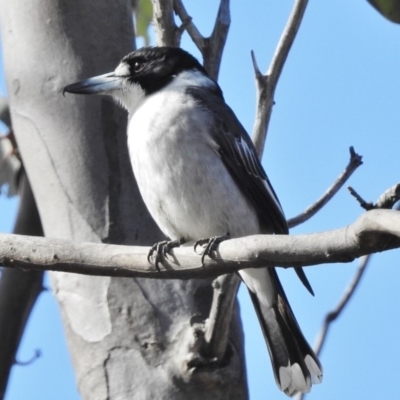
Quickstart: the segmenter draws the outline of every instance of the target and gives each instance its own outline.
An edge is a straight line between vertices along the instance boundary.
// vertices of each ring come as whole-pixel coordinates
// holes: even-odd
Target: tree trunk
[[[129,164],[126,143],[126,116],[107,98],[62,96],[62,89],[67,84],[83,78],[107,72],[115,68],[122,56],[132,50],[132,14],[129,1],[85,0],[74,2],[55,0],[30,1],[14,0],[1,2],[1,21],[6,75],[11,106],[13,127],[35,197],[46,236],[84,241],[144,245],[149,245],[163,237],[150,217],[141,199]],[[81,276],[67,273],[53,273],[51,277],[53,289],[61,308],[68,342],[76,373],[79,390],[83,399],[242,399],[247,397],[242,331],[237,307],[232,324],[230,345],[223,365],[205,368],[187,367],[194,352],[196,322],[207,318],[210,306],[212,291],[208,280],[170,281]]]

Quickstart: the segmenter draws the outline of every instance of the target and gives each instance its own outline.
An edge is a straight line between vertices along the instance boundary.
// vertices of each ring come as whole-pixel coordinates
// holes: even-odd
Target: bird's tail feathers
[[[294,396],[297,392],[308,393],[311,389],[312,384],[317,384],[321,382],[323,373],[321,364],[314,352],[304,337],[291,309],[280,283],[275,270],[269,270],[275,276],[271,276],[273,284],[277,292],[277,296],[276,301],[272,304],[267,305],[260,301],[256,294],[249,289],[250,295],[252,300],[267,343],[277,384],[282,391],[289,396]]]

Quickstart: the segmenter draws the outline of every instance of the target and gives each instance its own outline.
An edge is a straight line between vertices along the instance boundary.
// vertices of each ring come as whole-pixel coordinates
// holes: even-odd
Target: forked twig
[[[340,175],[336,180],[319,199],[300,214],[298,216],[291,218],[287,221],[290,229],[306,221],[316,214],[320,210],[325,206],[340,189],[353,173],[362,163],[362,157],[355,152],[353,147],[350,147],[350,160],[344,171]]]
[[[174,0],[174,10],[181,20],[182,24],[181,31],[185,28],[189,35],[202,54],[204,66],[209,74],[213,79],[217,80],[221,63],[222,56],[230,26],[230,4],[229,0],[220,0],[220,4],[213,30],[210,37],[204,37],[197,28],[193,21],[192,17],[188,13],[181,0]]]
[[[188,13],[182,1],[180,0],[174,0],[174,11],[179,17],[182,23],[180,30],[182,31],[185,30],[187,31],[192,40],[200,51],[205,47],[205,42],[204,44],[205,39],[195,25],[192,18]]]

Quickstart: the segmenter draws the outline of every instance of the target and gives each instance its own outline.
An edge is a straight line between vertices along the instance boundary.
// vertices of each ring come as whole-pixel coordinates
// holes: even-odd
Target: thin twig
[[[174,0],[174,10],[181,20],[182,24],[182,27],[186,29],[189,35],[201,53],[203,58],[203,63],[208,73],[213,79],[218,80],[218,76],[223,52],[230,26],[230,4],[229,0],[220,0],[220,4],[213,30],[211,36],[206,38],[199,31],[194,23],[192,18],[187,11],[181,0]]]
[[[15,365],[24,366],[28,366],[32,364],[43,355],[40,349],[36,349],[33,356],[28,360],[26,361],[19,361],[17,360],[15,361]]]
[[[278,81],[284,65],[299,28],[306,8],[309,0],[296,0],[289,19],[278,44],[273,59],[267,72],[264,76],[259,70],[254,53],[252,51],[252,59],[255,72],[257,91],[257,102],[255,122],[253,129],[253,141],[261,159],[265,143],[272,109],[274,102],[273,98]]]
[[[205,39],[197,28],[193,21],[192,17],[188,14],[186,9],[181,0],[174,0],[174,10],[181,20],[182,24],[181,32],[183,29],[187,31],[192,40],[200,51],[202,53],[205,46]]]
[[[399,201],[400,197],[400,184],[396,184],[384,192],[378,199],[375,204],[372,202],[368,202],[361,197],[350,185],[348,188],[350,194],[359,202],[361,207],[366,210],[379,209],[390,209]]]
[[[287,221],[290,228],[292,228],[306,221],[316,214],[320,209],[329,202],[332,198],[340,189],[353,173],[362,163],[362,157],[355,152],[353,147],[350,147],[350,160],[344,171],[340,175],[336,180],[319,199],[300,214],[298,216],[291,218]]]
[[[362,208],[366,210],[367,211],[375,208],[374,204],[372,202],[368,202],[363,199],[351,186],[348,186],[348,189],[351,195],[355,198]]]
[[[345,290],[341,298],[335,308],[326,314],[324,321],[323,326],[317,338],[316,343],[314,347],[315,353],[319,356],[325,343],[328,332],[332,322],[336,320],[340,315],[349,302],[358,287],[362,277],[365,272],[369,262],[371,258],[371,254],[366,256],[363,256],[360,260],[359,265],[355,274],[351,281]]]

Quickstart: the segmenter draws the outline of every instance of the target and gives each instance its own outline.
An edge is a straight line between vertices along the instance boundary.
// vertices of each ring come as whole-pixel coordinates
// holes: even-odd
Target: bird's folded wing
[[[277,196],[262,166],[252,141],[244,128],[230,107],[226,104],[220,91],[210,95],[210,91],[199,87],[191,87],[188,92],[199,102],[202,107],[207,108],[208,113],[215,120],[209,125],[215,127],[211,133],[216,151],[244,194],[252,203],[266,232],[272,232],[276,234],[288,234],[288,228],[285,216]],[[314,295],[312,288],[302,268],[298,266],[295,271],[301,281],[310,293]]]
[[[246,131],[231,109],[225,102],[222,96],[218,93],[210,96],[210,92],[198,87],[190,88],[190,94],[204,107],[208,108],[208,111],[214,120],[211,126],[214,126],[214,131],[210,133],[215,144],[215,148],[226,167],[240,188],[253,205],[260,219],[262,228],[265,228],[265,232],[272,232],[278,234],[287,234],[288,230],[287,223],[281,206],[273,188],[258,158],[256,151],[252,142]]]

